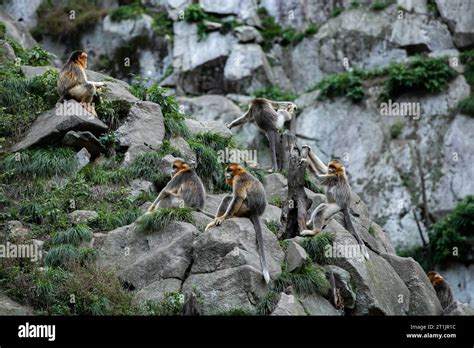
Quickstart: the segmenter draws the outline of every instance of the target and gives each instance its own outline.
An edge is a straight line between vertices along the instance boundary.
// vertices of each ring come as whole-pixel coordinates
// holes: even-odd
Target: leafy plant
[[[256,90],[253,95],[257,98],[266,98],[275,101],[291,101],[295,100],[297,96],[292,92],[283,90],[279,87],[275,85],[271,85],[273,86],[269,86]]]
[[[325,276],[324,270],[314,265],[308,263],[296,272],[287,272],[285,264],[282,272],[274,282],[274,290],[279,293],[285,291],[285,289],[291,286],[298,294],[318,294],[324,296],[328,293],[330,286],[328,281]]]
[[[474,96],[470,96],[460,101],[458,107],[459,111],[465,115],[474,116]]]
[[[153,212],[144,214],[139,218],[137,219],[136,223],[139,231],[143,233],[149,233],[163,230],[171,223],[175,221],[182,221],[186,222],[193,223],[194,221],[191,208],[160,208]]]
[[[134,2],[133,4],[120,6],[113,10],[110,14],[110,19],[114,22],[118,22],[126,20],[131,20],[139,18],[144,12],[144,9],[140,5],[138,2]]]
[[[401,121],[395,121],[390,127],[390,135],[392,139],[394,139],[398,138],[401,134],[405,125],[405,123]]]
[[[271,314],[276,307],[280,298],[280,294],[272,290],[268,292],[265,296],[261,298],[257,304],[256,309],[257,314],[260,315],[267,315]]]
[[[314,86],[313,89],[320,89],[320,94],[319,98],[323,99],[328,98],[332,99],[333,98],[341,96],[345,96],[353,102],[356,103],[360,102],[364,98],[365,92],[362,83],[362,79],[358,76],[352,72],[343,72],[326,77]]]
[[[334,241],[335,237],[333,233],[327,232],[322,232],[313,237],[305,238],[301,244],[301,245],[306,251],[313,262],[316,262],[321,265],[326,264],[327,262],[326,252],[327,248],[331,247]]]
[[[183,311],[184,303],[184,295],[179,291],[175,291],[171,292],[165,292],[163,300],[157,303],[150,301],[145,302],[142,306],[141,311],[146,315],[169,316],[181,315]]]
[[[330,17],[334,18],[340,15],[344,10],[344,8],[340,6],[335,6],[331,12],[330,15]]]

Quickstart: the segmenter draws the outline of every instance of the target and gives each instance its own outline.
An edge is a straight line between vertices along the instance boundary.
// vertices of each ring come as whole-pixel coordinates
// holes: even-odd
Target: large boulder
[[[6,32],[5,34],[6,38],[10,39],[20,44],[24,49],[30,49],[38,45],[36,41],[32,36],[28,30],[29,29],[19,22],[8,13],[4,10],[0,8],[0,22],[4,23],[6,28]]]
[[[200,0],[199,3],[203,10],[210,13],[214,13],[222,15],[236,15],[240,19],[245,20],[252,17],[256,16],[257,2],[256,0]]]
[[[301,298],[300,302],[303,307],[305,312],[309,315],[324,316],[336,316],[343,315],[343,311],[336,309],[328,300],[321,296],[316,294],[306,295]]]
[[[403,281],[394,269],[384,258],[369,250],[370,259],[365,259],[359,249],[355,238],[348,232],[335,220],[331,220],[326,229],[335,234],[335,239],[329,263],[337,266],[349,272],[354,285],[354,290],[356,294],[356,304],[351,313],[355,315],[405,315],[409,312],[410,294],[409,290]]]
[[[184,280],[188,268],[192,262],[192,253],[194,236],[197,231],[193,225],[183,222],[174,222],[162,230],[147,234],[138,232],[135,224],[124,226],[109,232],[101,244],[98,261],[100,265],[114,268],[118,273],[119,277],[133,288],[140,290],[153,284],[152,288],[147,288],[146,293],[154,289],[165,289],[169,287],[156,283],[167,279]],[[162,294],[156,293],[145,296],[159,298]]]
[[[301,316],[306,315],[305,309],[295,296],[291,294],[290,295],[284,294],[286,293],[281,293],[279,302],[277,304],[271,315],[274,316],[295,316],[293,315]]]
[[[164,123],[160,105],[150,102],[136,102],[130,109],[129,115],[126,120],[116,131],[117,139],[121,146],[127,147],[124,163],[130,163],[142,153],[150,150],[150,146],[153,149],[160,149],[165,133]]]
[[[73,100],[61,104],[57,104],[55,109],[50,110],[40,115],[33,124],[23,139],[12,147],[11,151],[20,151],[34,146],[38,146],[47,144],[50,145],[61,141],[66,133],[70,131],[88,131],[97,135],[107,131],[108,127],[96,117],[85,110],[80,104]]]
[[[243,218],[234,218],[225,221],[222,225],[198,236],[193,246],[193,262],[189,276],[183,284],[183,292],[195,291],[202,300],[204,313],[209,314],[237,308],[253,310],[259,298],[263,297],[271,288],[264,282],[257,250],[255,233],[251,221]],[[266,259],[271,277],[274,278],[280,274],[281,270],[280,264],[284,256],[275,236],[263,225],[262,229]]]
[[[7,12],[18,22],[22,23],[26,28],[31,29],[36,26],[37,21],[37,17],[36,12],[38,8],[41,4],[43,0],[7,0],[3,2],[3,3]]]
[[[100,142],[91,132],[87,131],[82,131],[78,132],[74,131],[70,131],[66,133],[62,141],[66,145],[70,146],[77,151],[81,151],[80,150],[85,147],[92,157],[98,157],[100,154],[105,152],[106,150],[105,148]]]
[[[471,13],[474,13],[474,3],[469,0],[436,0],[437,7],[444,21],[446,21],[453,33],[453,39],[456,45],[461,48],[462,48],[474,45],[474,18]]]
[[[209,132],[217,133],[224,137],[229,138],[232,136],[232,133],[223,123],[214,121],[202,122],[196,120],[190,119],[186,119],[185,124],[190,131],[193,135],[197,134],[201,134]]]
[[[16,302],[11,299],[5,295],[1,293],[0,294],[0,315],[3,316],[26,316],[33,315],[33,311],[30,307],[23,306]]]
[[[183,112],[190,115],[195,119],[199,121],[219,121],[223,123],[228,123],[242,115],[242,112],[238,106],[233,103],[230,99],[220,95],[208,95],[210,94],[197,97],[176,97],[177,101],[182,108]]]
[[[412,258],[408,258],[400,257],[396,255],[387,253],[381,253],[382,257],[387,260],[405,283],[410,293],[410,298],[409,315],[440,315],[442,312],[442,308],[435,291],[431,284],[429,279],[424,271],[418,263]]]

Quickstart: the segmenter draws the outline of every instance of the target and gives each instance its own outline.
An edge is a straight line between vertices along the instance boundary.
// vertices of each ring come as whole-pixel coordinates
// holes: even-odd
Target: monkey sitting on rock
[[[189,207],[201,212],[209,217],[214,218],[213,215],[202,210],[205,204],[206,192],[203,184],[200,178],[187,162],[180,158],[176,158],[172,164],[172,178],[162,190],[150,207],[148,209],[147,213],[150,213],[159,208],[180,208]]]
[[[86,76],[87,60],[88,58],[87,53],[81,50],[73,51],[69,58],[62,68],[59,74],[59,78],[57,84],[57,90],[60,97],[57,103],[62,103],[64,100],[73,99],[79,102],[87,112],[91,113],[96,116],[98,116],[92,103],[95,94],[98,87],[105,86],[105,83],[88,81]]]
[[[277,158],[277,153],[278,131],[284,128],[284,122],[291,120],[297,107],[294,103],[288,102],[276,102],[261,98],[255,98],[250,104],[247,112],[227,125],[229,129],[249,122],[254,121],[261,131],[263,131],[266,135],[270,145],[272,160],[272,164],[271,171],[277,171],[283,169],[278,167]]]
[[[438,298],[441,304],[443,310],[444,310],[455,303],[451,288],[445,280],[439,273],[431,270],[428,274],[429,279],[435,290]]]
[[[244,167],[236,163],[232,163],[227,166],[225,175],[227,184],[233,188],[233,193],[224,197],[219,205],[215,219],[207,225],[205,232],[213,227],[221,225],[224,220],[234,217],[245,217],[250,219],[255,229],[257,245],[263,276],[266,283],[269,283],[270,277],[265,257],[262,230],[259,218],[264,212],[266,208],[266,195],[262,183],[252,175],[246,171]]]

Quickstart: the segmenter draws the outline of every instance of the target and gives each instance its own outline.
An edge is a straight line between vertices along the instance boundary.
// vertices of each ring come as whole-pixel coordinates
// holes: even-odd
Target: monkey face
[[[85,70],[87,68],[88,60],[88,55],[84,52],[82,52],[81,56],[80,54],[78,61],[79,59],[79,64],[83,66]]]
[[[331,174],[343,173],[344,171],[344,165],[338,160],[333,160],[328,163],[328,172]]]
[[[190,168],[188,164],[182,160],[180,159],[178,159],[174,161],[172,167],[172,176],[176,175],[179,172],[185,170],[189,170]]]
[[[243,168],[239,165],[235,163],[232,163],[227,166],[225,174],[226,183],[231,186],[232,186],[233,182],[233,178],[241,172],[243,171]]]
[[[444,279],[440,274],[434,271],[430,271],[429,273],[428,271],[428,276],[432,285],[436,285],[442,282]]]

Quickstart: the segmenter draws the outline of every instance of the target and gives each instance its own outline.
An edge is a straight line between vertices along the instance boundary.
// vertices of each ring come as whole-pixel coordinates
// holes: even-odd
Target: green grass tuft
[[[343,72],[326,77],[315,85],[312,89],[320,89],[320,99],[332,99],[341,96],[345,96],[353,102],[356,103],[360,102],[365,96],[365,92],[363,87],[361,78],[352,72]]]
[[[324,297],[328,292],[331,286],[325,276],[325,272],[321,268],[311,264],[307,264],[296,272],[289,272],[284,268],[282,272],[274,282],[274,290],[279,293],[285,291],[285,289],[291,286],[298,294],[318,294]]]
[[[146,213],[139,217],[136,222],[138,230],[143,233],[150,233],[163,230],[170,224],[175,221],[182,221],[194,224],[194,221],[191,208],[161,208],[151,213]]]
[[[90,242],[92,239],[92,233],[89,227],[85,225],[75,225],[67,230],[58,233],[52,236],[51,241],[52,245],[69,244],[77,247],[83,242]]]
[[[78,163],[74,152],[69,148],[44,148],[8,154],[0,166],[3,171],[10,171],[13,177],[30,178],[49,178],[55,176],[67,176],[74,172],[78,165]]]
[[[332,246],[335,238],[334,234],[329,232],[321,232],[315,236],[304,239],[301,245],[306,251],[313,262],[317,262],[318,264],[322,265],[327,263],[327,258],[325,254],[328,247]]]
[[[395,121],[390,127],[390,135],[392,139],[394,139],[398,138],[401,134],[405,125],[406,124],[402,121]]]
[[[73,245],[69,244],[60,244],[62,245],[55,246],[51,248],[45,258],[45,264],[49,266],[56,267],[64,267],[69,265],[80,261],[81,255],[79,249]]]
[[[474,117],[474,95],[469,97],[468,97],[460,101],[458,107],[459,112],[466,115]]]
[[[141,310],[144,315],[151,316],[171,316],[182,315],[183,311],[185,297],[180,291],[175,291],[173,292],[166,292],[162,301],[159,302],[147,301],[142,305]]]
[[[129,20],[138,19],[144,12],[143,6],[142,8],[139,3],[131,3],[133,4],[129,5],[120,6],[112,11],[110,14],[110,19],[114,22],[119,22],[125,20]]]
[[[268,292],[264,297],[259,300],[256,307],[256,311],[258,315],[268,315],[272,313],[276,307],[280,298],[280,294],[272,290],[272,291]]]

